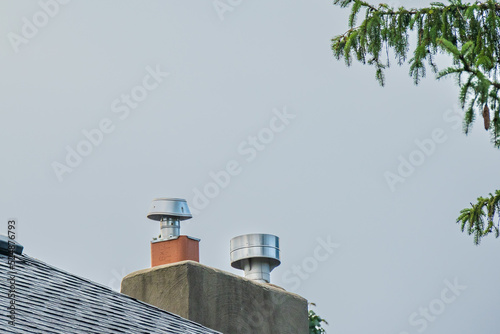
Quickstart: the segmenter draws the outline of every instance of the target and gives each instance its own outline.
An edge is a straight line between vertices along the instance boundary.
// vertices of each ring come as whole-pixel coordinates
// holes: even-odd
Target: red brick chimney
[[[147,217],[156,221],[160,221],[160,228],[161,232],[160,236],[151,242],[151,267],[188,260],[199,262],[199,239],[184,235],[180,235],[180,222],[192,218],[187,202],[183,199],[171,198],[158,198],[153,201]]]

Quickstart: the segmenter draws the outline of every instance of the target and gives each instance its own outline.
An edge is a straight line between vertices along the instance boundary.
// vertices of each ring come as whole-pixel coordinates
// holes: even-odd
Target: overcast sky
[[[282,265],[273,271],[271,281],[318,304],[316,311],[330,322],[328,334],[498,333],[500,239],[488,238],[477,248],[454,222],[459,212],[477,197],[497,190],[500,155],[491,145],[480,119],[469,136],[463,135],[454,80],[435,81],[431,75],[415,88],[405,66],[387,72],[387,87],[381,88],[375,80],[373,69],[356,63],[350,69],[331,55],[330,39],[346,30],[348,11],[332,5],[332,1],[254,1],[220,0],[216,7],[212,1],[60,0],[59,8],[46,7],[47,16],[38,1],[4,0],[0,2],[1,141],[0,212],[5,235],[8,217],[18,218],[18,240],[24,245],[26,254],[70,272],[117,289],[124,274],[150,267],[150,240],[159,233],[159,224],[145,218],[151,201],[157,197],[185,197],[196,215],[182,226],[181,233],[201,238],[201,263],[242,275],[229,264],[229,239],[245,233],[271,233],[281,237]]]

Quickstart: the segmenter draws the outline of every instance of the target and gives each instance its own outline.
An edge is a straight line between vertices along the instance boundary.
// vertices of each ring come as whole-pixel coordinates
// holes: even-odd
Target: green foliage
[[[373,5],[361,0],[334,0],[334,4],[352,9],[348,22],[348,31],[332,39],[332,49],[335,57],[339,60],[343,58],[349,67],[354,60],[374,66],[376,79],[383,86],[385,82],[384,70],[391,66],[390,51],[393,55],[399,66],[407,62],[410,66],[409,74],[417,85],[425,75],[428,67],[436,74],[437,79],[452,76],[456,78],[459,89],[459,100],[465,112],[463,127],[465,134],[469,133],[478,115],[482,116],[485,129],[490,132],[492,144],[500,149],[500,74],[500,2],[493,0],[477,1],[473,3],[466,3],[461,0],[449,0],[447,4],[439,2],[431,3],[430,7],[407,9],[403,7],[395,9],[386,4]],[[461,223],[462,231],[467,227],[468,235],[474,234],[474,242],[477,246],[483,237],[493,232],[499,237],[499,227],[493,224],[494,215],[500,215],[499,205],[500,192],[496,191],[495,195],[490,194],[487,198],[479,197],[476,204],[471,204],[473,208],[463,209],[456,223]],[[434,61],[437,54],[446,54],[454,60],[451,66],[439,71]],[[363,12],[364,20],[358,26],[355,19]],[[415,38],[410,43],[410,34]]]
[[[326,333],[325,329],[322,327],[322,323],[327,324],[329,323],[324,319],[323,319],[312,310],[309,310],[308,314],[309,320],[309,334],[317,334]],[[310,303],[311,306],[317,306],[313,303]]]
[[[462,210],[460,215],[457,220],[457,223],[460,223],[462,232],[467,228],[467,233],[470,235],[474,234],[474,244],[479,245],[482,237],[494,232],[496,237],[498,238],[500,233],[499,227],[500,223],[500,218],[496,225],[494,223],[495,214],[498,214],[500,210],[500,190],[497,190],[494,196],[491,192],[487,198],[479,197],[476,204],[471,204],[471,208],[467,208]]]
[[[499,97],[500,83],[500,5],[496,0],[479,1],[472,4],[464,3],[460,0],[450,0],[448,5],[438,2],[432,3],[430,7],[417,9],[407,9],[403,7],[395,9],[386,4],[373,5],[361,0],[334,0],[334,3],[342,7],[351,7],[351,13],[348,22],[349,31],[332,39],[332,49],[336,58],[344,60],[349,67],[355,59],[361,63],[375,66],[375,77],[381,85],[385,84],[384,71],[391,66],[390,51],[399,65],[409,62],[410,74],[416,85],[426,76],[428,67],[436,74],[438,79],[452,75],[456,77],[460,90],[459,98],[462,106],[466,111],[464,122],[464,130],[467,135],[476,118],[475,114],[481,114],[487,105],[493,116],[493,121],[489,122],[490,114],[485,121],[485,128],[490,131],[493,145],[500,149],[500,101]],[[453,60],[453,65],[443,70],[439,71],[435,63],[435,56],[440,53],[449,54]],[[364,11],[364,20],[358,26],[356,18]],[[410,34],[414,35],[415,40],[410,43]],[[411,45],[413,49],[409,55]]]

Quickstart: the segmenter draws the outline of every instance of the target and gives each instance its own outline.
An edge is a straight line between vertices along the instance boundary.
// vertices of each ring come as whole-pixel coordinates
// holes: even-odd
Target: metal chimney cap
[[[268,260],[270,265],[270,271],[281,264],[280,260],[279,237],[269,234],[246,234],[248,235],[243,235],[232,238],[230,242],[230,250],[231,266],[234,268],[244,270],[245,260],[248,259],[254,259],[259,258]]]
[[[186,220],[192,218],[192,216],[186,201],[185,199],[175,198],[158,198],[153,200],[149,211],[147,215],[147,218],[158,221],[160,221],[165,217],[173,217],[179,220]]]

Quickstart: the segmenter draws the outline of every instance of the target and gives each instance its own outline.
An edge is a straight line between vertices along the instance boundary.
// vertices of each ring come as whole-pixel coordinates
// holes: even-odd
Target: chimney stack
[[[159,221],[161,234],[151,242],[151,267],[188,260],[199,262],[199,239],[184,235],[180,235],[180,222],[192,218],[187,202],[183,199],[173,198],[158,198],[153,200],[147,217],[152,220]]]
[[[148,218],[160,222],[161,235],[159,239],[151,242],[152,267],[134,272],[123,278],[121,285],[121,292],[129,296],[226,334],[304,334],[308,332],[309,323],[308,318],[307,300],[270,283],[270,272],[280,264],[280,254],[279,237],[268,234],[251,234],[235,237],[230,242],[231,266],[245,271],[246,278],[198,263],[198,239],[180,235],[180,225],[182,221],[192,217],[185,200],[160,198],[153,201]],[[224,242],[220,240],[213,240],[214,243]]]

